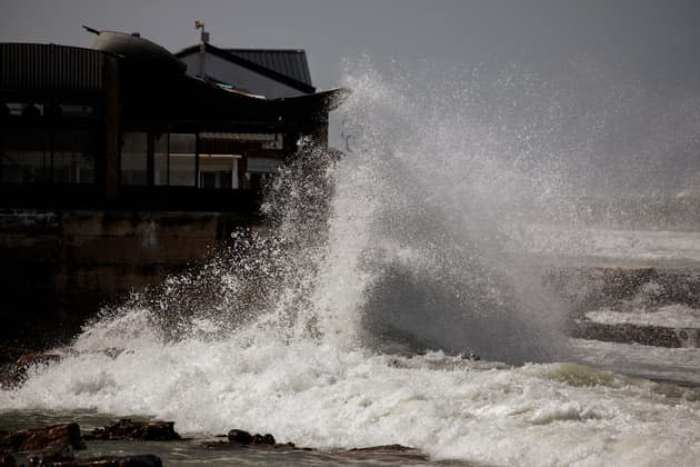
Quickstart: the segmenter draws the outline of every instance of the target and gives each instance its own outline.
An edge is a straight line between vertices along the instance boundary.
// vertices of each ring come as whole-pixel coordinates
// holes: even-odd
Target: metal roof
[[[57,89],[98,90],[102,88],[104,63],[110,56],[100,51],[90,49],[50,44],[16,43],[0,43],[0,88],[9,89]]]
[[[228,52],[242,58],[292,78],[307,85],[312,86],[312,82],[306,55],[305,50],[289,49],[224,49]]]
[[[312,86],[305,52],[301,50],[269,49],[221,49],[208,43],[204,46],[208,52],[273,79],[288,85],[305,93],[313,93],[316,89]],[[174,55],[180,59],[191,54],[199,53],[200,45],[194,45],[179,51]]]

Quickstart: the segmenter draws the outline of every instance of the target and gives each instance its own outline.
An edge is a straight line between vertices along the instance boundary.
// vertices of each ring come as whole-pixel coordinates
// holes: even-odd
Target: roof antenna
[[[102,32],[98,30],[90,27],[86,25],[81,26],[88,32],[98,35]]]
[[[194,26],[195,30],[201,30],[200,40],[199,65],[199,75],[202,80],[207,81],[209,80],[205,72],[206,58],[206,47],[210,40],[210,36],[209,32],[205,30],[205,22],[198,20],[194,20]]]

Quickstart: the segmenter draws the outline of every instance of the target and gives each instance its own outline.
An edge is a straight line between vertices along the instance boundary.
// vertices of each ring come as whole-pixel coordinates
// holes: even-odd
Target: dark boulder
[[[21,355],[15,362],[4,365],[0,374],[0,388],[6,388],[10,389],[21,385],[26,379],[28,368],[36,366],[43,366],[60,361],[62,357],[58,354],[41,352],[32,352]]]
[[[275,438],[270,434],[252,434],[244,430],[233,429],[227,434],[228,442],[224,442],[220,441],[203,443],[203,447],[210,448],[229,449],[243,447],[260,447],[265,448],[269,447],[278,448],[288,448],[295,449],[294,443],[277,444]]]
[[[162,462],[156,455],[139,455],[119,457],[104,457],[80,459],[76,459],[73,454],[74,450],[85,449],[78,423],[71,423],[13,432],[6,432],[0,431],[0,467],[14,467],[18,465],[30,467],[36,466],[49,467],[162,467]],[[141,438],[118,438],[122,439],[145,439],[150,438],[160,440],[165,436],[178,436],[173,430],[173,424],[164,422],[143,423],[140,434]],[[164,429],[160,424],[166,425]]]
[[[417,449],[397,444],[391,444],[344,450],[331,451],[332,455],[359,461],[372,461],[407,464],[424,463],[429,459],[424,453]],[[262,448],[287,449],[293,451],[302,451],[323,453],[312,448],[297,447],[294,443],[276,443],[275,438],[269,434],[253,434],[247,431],[238,429],[231,429],[227,436],[228,442],[219,441],[203,443],[203,447],[214,449],[228,449],[249,448],[253,449]]]
[[[39,465],[50,467],[162,467],[163,464],[160,458],[154,455],[133,455],[135,456],[113,457],[105,457],[81,459],[75,459],[55,462],[43,463]]]
[[[234,429],[229,431],[228,435],[229,443],[233,444],[248,445],[262,445],[275,446],[276,444],[275,438],[270,434],[252,434],[246,431],[237,429]]]
[[[79,426],[75,423],[71,423],[13,432],[6,432],[0,433],[0,450],[6,453],[0,457],[0,466],[13,466],[13,462],[19,465],[38,466],[52,465],[52,463],[73,460],[73,450],[84,449]]]
[[[94,430],[85,436],[85,440],[133,440],[156,441],[166,441],[181,440],[180,436],[174,429],[174,422],[160,421],[151,421],[143,422],[133,421],[129,419],[122,419],[113,424],[99,428]]]
[[[253,436],[248,432],[243,430],[235,429],[231,429],[228,434],[228,439],[230,443],[247,444],[251,444],[253,441]]]
[[[23,430],[11,433],[0,434],[0,449],[7,450],[12,452],[25,451],[41,451],[50,450],[55,452],[76,449],[83,449],[84,445],[82,441],[80,429],[77,423],[71,423],[69,424],[56,425],[35,429]]]
[[[390,461],[392,462],[399,461],[407,462],[408,461],[427,461],[428,457],[418,449],[397,444],[385,445],[351,449],[339,454],[343,456],[355,459],[366,459]]]
[[[268,445],[272,446],[276,445],[276,441],[274,437],[270,434],[265,434],[263,435],[259,434],[255,434],[253,437],[253,444],[260,445]]]

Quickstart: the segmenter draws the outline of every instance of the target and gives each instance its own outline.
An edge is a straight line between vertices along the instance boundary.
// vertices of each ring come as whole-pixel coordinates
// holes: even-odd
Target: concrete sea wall
[[[118,301],[134,290],[160,282],[166,275],[180,271],[201,261],[217,247],[227,242],[233,230],[241,226],[250,226],[254,221],[248,216],[230,213],[127,211],[20,211],[0,210],[0,342],[0,352],[8,355],[23,350],[52,345],[69,338],[77,332],[84,321],[97,313],[101,306]]]

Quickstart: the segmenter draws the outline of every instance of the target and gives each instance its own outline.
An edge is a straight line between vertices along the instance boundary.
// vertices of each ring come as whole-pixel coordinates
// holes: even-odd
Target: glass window
[[[5,183],[48,183],[51,178],[51,136],[49,130],[37,128],[15,128],[11,130],[5,129],[0,130],[0,180]]]
[[[239,179],[241,156],[236,154],[240,149],[240,140],[236,134],[204,132],[200,133],[199,148],[200,152],[199,159],[199,167],[200,187],[207,189],[238,189],[241,184]]]
[[[95,179],[95,138],[89,131],[83,130],[59,130],[54,135],[53,168],[53,181],[57,183],[76,183],[85,184],[94,183]]]
[[[127,132],[123,134],[121,153],[121,183],[124,185],[147,185],[147,133],[143,132]]]
[[[196,134],[170,133],[170,155],[169,159],[170,169],[170,175],[169,184],[173,186],[195,186],[196,158]]]
[[[94,106],[89,104],[60,104],[57,111],[59,112],[61,117],[69,119],[74,118],[86,118],[93,117],[95,113]]]
[[[169,160],[168,156],[169,152],[169,134],[166,133],[154,135],[154,185],[169,185]]]
[[[30,102],[23,105],[21,112],[21,117],[26,120],[30,121],[39,119],[44,116],[44,104],[37,104]]]
[[[239,188],[238,172],[238,164],[241,156],[230,154],[200,154],[199,164],[200,176],[200,187],[210,189],[235,189]]]

